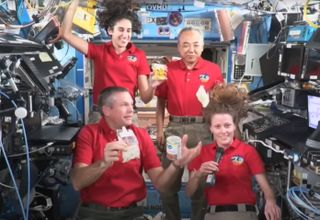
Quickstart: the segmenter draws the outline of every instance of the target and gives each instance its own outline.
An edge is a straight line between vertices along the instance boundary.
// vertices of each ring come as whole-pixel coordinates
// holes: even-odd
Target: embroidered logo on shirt
[[[209,75],[210,74],[204,73],[199,75],[199,80],[203,83],[204,83],[208,82],[210,78]]]
[[[235,165],[240,165],[244,163],[244,158],[238,155],[234,156],[231,158],[232,163]]]
[[[137,57],[134,55],[128,55],[127,58],[129,62],[136,62],[137,61]]]

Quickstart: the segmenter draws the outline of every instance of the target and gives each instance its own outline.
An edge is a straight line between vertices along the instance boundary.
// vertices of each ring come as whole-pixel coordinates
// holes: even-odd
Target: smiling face
[[[110,128],[114,129],[118,129],[122,127],[123,126],[128,126],[132,124],[132,117],[134,112],[133,109],[133,101],[131,95],[127,92],[116,92],[110,97],[112,100],[112,105],[110,106],[104,105],[102,108],[103,113]]]
[[[132,33],[132,23],[130,20],[126,19],[122,19],[118,21],[117,21],[113,27],[112,28],[108,28],[108,33],[111,37],[111,39],[112,43],[116,50],[125,50],[127,46],[131,39]]]
[[[235,124],[231,115],[226,113],[219,113],[212,115],[211,120],[210,131],[211,131],[218,146],[226,148],[230,146],[233,141],[235,134],[236,128]]]
[[[196,64],[198,60],[198,59],[201,55],[203,50],[203,41],[202,36],[198,31],[194,30],[188,30],[183,32],[182,32],[179,37],[178,46],[178,51],[182,59],[187,66],[192,66]]]

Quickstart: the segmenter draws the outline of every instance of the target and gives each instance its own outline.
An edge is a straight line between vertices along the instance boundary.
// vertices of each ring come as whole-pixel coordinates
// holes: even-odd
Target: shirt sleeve
[[[138,75],[145,75],[149,76],[150,74],[150,67],[147,60],[145,53],[142,51],[140,51],[140,60],[137,70]]]
[[[158,158],[156,148],[151,139],[149,135],[145,129],[142,129],[140,128],[139,142],[141,147],[141,155],[142,165],[144,169],[146,172],[150,169],[158,167],[162,166],[161,165],[160,159]]]
[[[246,160],[248,164],[250,170],[253,175],[258,174],[264,173],[265,171],[264,164],[260,156],[254,147],[253,147],[249,145],[246,147],[248,148],[248,152],[246,156],[247,157]]]
[[[155,91],[155,96],[156,96],[162,99],[167,100],[167,81],[164,82],[158,86],[157,87]]]
[[[201,154],[195,158],[188,164],[188,168],[189,172],[197,170],[199,170],[200,166],[201,168],[202,161]]]
[[[93,146],[92,142],[93,140],[92,135],[90,131],[86,126],[84,129],[83,127],[77,136],[76,142],[76,146],[74,150],[73,159],[73,164],[79,163],[83,163],[88,164],[88,165],[92,163],[93,154],[93,150],[92,146]]]
[[[102,55],[98,53],[101,51],[99,47],[102,45],[97,45],[93,43],[90,43],[89,41],[88,46],[88,54],[87,52],[86,57],[90,59],[94,59],[99,56]]]

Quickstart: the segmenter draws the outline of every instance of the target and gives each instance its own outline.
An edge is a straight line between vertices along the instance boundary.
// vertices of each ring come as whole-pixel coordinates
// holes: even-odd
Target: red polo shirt
[[[200,58],[196,65],[192,70],[188,70],[182,60],[175,61],[168,63],[168,70],[167,79],[165,82],[158,86],[155,94],[160,98],[167,100],[167,109],[170,115],[181,116],[202,116],[202,106],[196,97],[196,93],[201,85],[203,85],[206,91],[210,90],[217,84],[223,82],[223,78],[219,66],[213,63]]]
[[[96,45],[98,44],[89,43],[88,52],[87,57],[93,60],[94,64],[94,72],[93,95],[93,103],[97,104],[99,95],[102,90],[107,87],[114,86],[121,86],[127,88],[132,96],[134,97],[137,86],[138,75],[150,75],[150,69],[144,52],[136,47],[131,43],[128,43],[127,50],[120,54],[116,54],[115,50],[111,42],[106,42],[108,43]]]
[[[255,148],[237,139],[235,139],[229,148],[226,149],[219,163],[219,171],[215,173],[216,181],[214,186],[210,187],[211,186],[206,187],[205,192],[208,204],[211,205],[227,205],[244,203],[247,204],[256,204],[256,198],[252,188],[252,177],[257,174],[265,173],[264,165],[260,157]],[[190,163],[188,167],[189,171],[198,170],[202,163],[215,159],[216,148],[216,144],[209,144],[201,148],[201,154]]]
[[[156,149],[151,139],[146,130],[136,127],[132,125],[127,128],[132,129],[138,139],[140,151],[140,159],[131,160],[125,163],[121,161],[114,162],[113,167],[108,168],[96,182],[80,191],[81,199],[83,203],[91,203],[100,204],[109,207],[124,207],[141,200],[146,197],[146,188],[142,174],[143,170],[147,171],[150,169],[162,166],[161,165],[156,153]],[[103,118],[98,122],[100,123],[87,125],[83,128],[81,130],[77,138],[73,161],[73,164],[78,163],[84,163],[89,165],[95,162],[103,159],[104,148],[107,143],[117,139],[115,131],[109,128],[109,127]]]

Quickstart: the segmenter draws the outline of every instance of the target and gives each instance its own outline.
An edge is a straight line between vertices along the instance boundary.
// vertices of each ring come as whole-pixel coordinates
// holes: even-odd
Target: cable
[[[22,209],[23,217],[27,220],[28,220],[29,214],[30,193],[31,171],[30,166],[29,148],[27,138],[26,131],[23,120],[20,117],[19,120],[20,121],[22,126],[24,139],[26,147],[25,149],[26,151],[26,157],[27,163],[26,161],[27,167],[27,195],[26,206],[26,210],[24,213],[24,209],[19,192],[20,191],[17,191],[18,198]],[[0,90],[0,94],[9,100],[15,108],[18,108],[16,103],[6,94],[1,91]],[[3,155],[4,155],[7,162],[8,168],[8,169],[12,170],[11,169],[5,150],[1,139],[1,146],[3,151]],[[12,175],[13,181],[14,179],[14,177],[12,173]],[[17,185],[15,183],[15,180],[13,185]],[[19,189],[15,186],[16,187],[16,191],[17,190]]]
[[[30,210],[39,211],[48,211],[51,207],[52,209],[52,202],[51,198],[39,192],[36,192],[34,198],[34,199],[39,198],[44,198],[46,202],[46,204],[44,205],[38,205],[30,208]]]
[[[312,190],[304,187],[291,187],[287,192],[286,197],[289,204],[293,211],[300,217],[307,220],[312,220],[316,217],[320,217],[320,209],[314,206],[317,204],[318,206],[320,202],[315,200],[320,200],[320,195]],[[315,216],[308,216],[306,213],[307,211],[315,215]],[[312,203],[311,199],[315,199]]]
[[[40,151],[49,147],[53,145],[54,143],[55,142],[51,142],[47,143],[45,146],[35,149],[37,150],[29,151],[29,155],[30,154]],[[12,154],[8,155],[9,158],[13,157],[17,157],[25,155],[27,153],[19,153],[15,154]]]
[[[278,150],[271,146],[260,140],[254,140],[250,139],[246,142],[251,143],[259,143],[268,148],[274,151],[274,152],[284,154],[285,151],[283,150]]]
[[[20,205],[24,220],[28,220],[28,218],[26,218],[26,213],[24,211],[24,207],[22,201],[17,184],[15,180],[15,178],[12,171],[11,166],[9,162],[3,145],[1,139],[0,142],[0,146],[2,153],[3,151],[3,156],[6,162],[8,169],[10,175],[18,198],[19,204]]]
[[[14,186],[10,186],[3,183],[0,183],[1,186],[11,189],[15,189]]]

